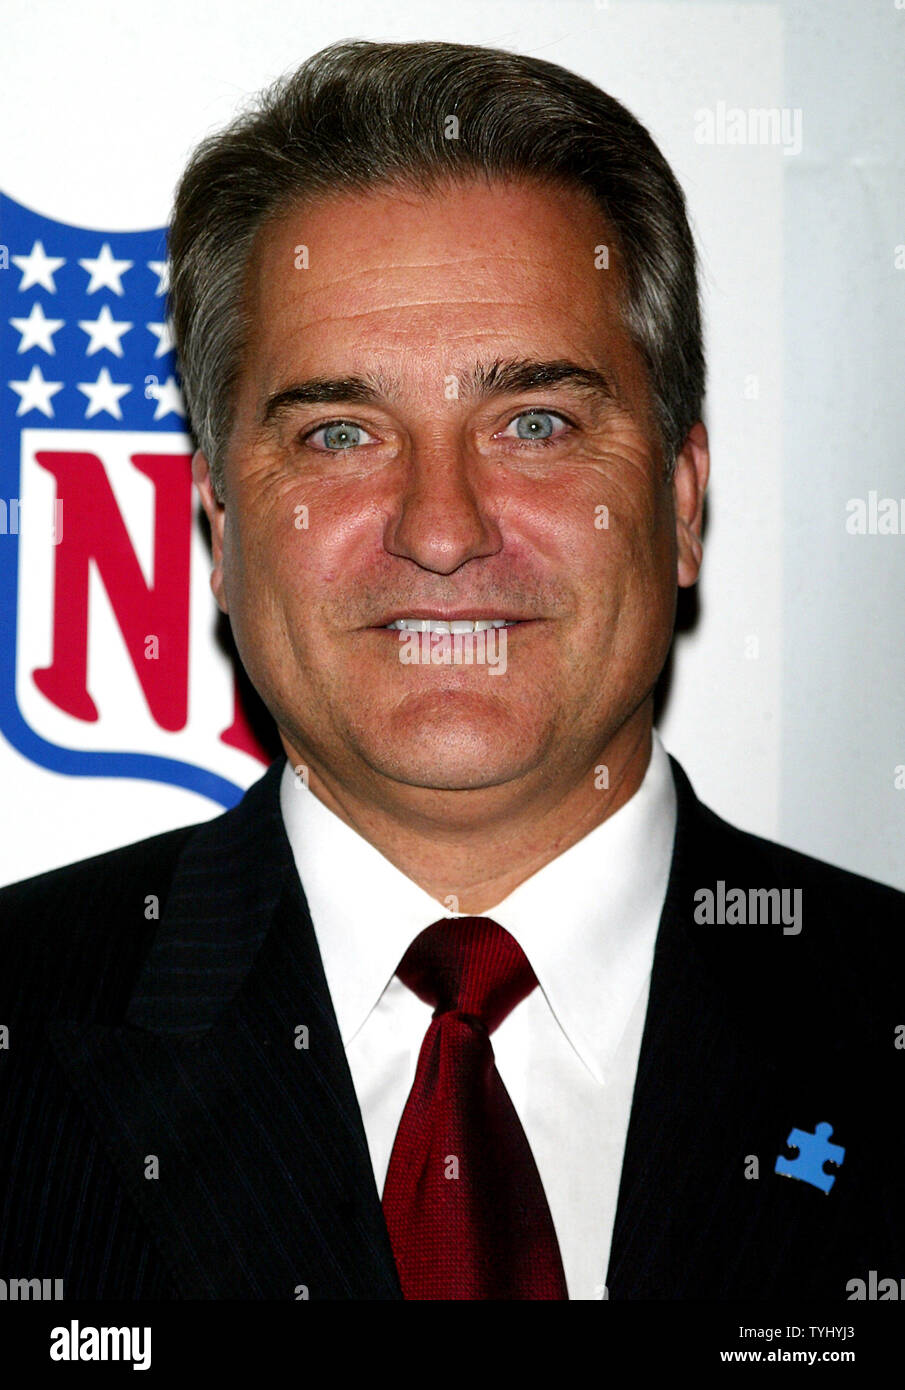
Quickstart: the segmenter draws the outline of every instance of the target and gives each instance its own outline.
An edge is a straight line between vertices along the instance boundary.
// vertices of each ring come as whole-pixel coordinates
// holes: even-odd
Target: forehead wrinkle
[[[515,296],[504,299],[485,297],[477,298],[473,295],[466,298],[453,298],[442,296],[435,299],[418,298],[411,300],[394,299],[386,304],[375,304],[353,312],[340,312],[323,315],[301,316],[296,326],[302,331],[321,328],[333,324],[348,324],[377,315],[391,314],[399,310],[422,309],[432,310],[453,308],[482,309],[489,308],[510,311],[514,308],[527,309],[536,312],[536,304]],[[409,326],[404,324],[390,330],[396,334],[409,332]],[[312,296],[327,292],[322,288],[316,288],[308,292]],[[302,311],[307,307],[303,300]]]
[[[344,272],[338,267],[324,279],[330,287],[363,277],[373,277],[375,272],[404,274],[414,270],[440,270],[482,262],[491,268],[501,261],[510,261],[524,269],[525,255],[511,255],[500,252],[489,253],[485,250],[481,250],[472,255],[457,252],[437,261],[413,261],[403,260],[387,262],[369,262]],[[534,260],[533,265],[559,265],[552,257],[549,261]]]

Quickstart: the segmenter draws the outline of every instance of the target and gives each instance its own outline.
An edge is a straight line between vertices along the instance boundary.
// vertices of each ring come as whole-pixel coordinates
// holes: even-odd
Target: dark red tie
[[[436,1010],[420,1051],[415,1079],[396,1135],[382,1200],[404,1297],[413,1300],[562,1299],[568,1298],[557,1238],[541,1181],[527,1138],[496,1067],[489,1034],[538,983],[527,958],[511,934],[488,918],[468,917],[436,922],[418,935],[397,969],[398,978]]]

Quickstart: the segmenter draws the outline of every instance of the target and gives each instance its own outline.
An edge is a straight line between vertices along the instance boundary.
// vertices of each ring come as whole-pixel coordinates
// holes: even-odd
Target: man
[[[174,322],[197,448],[193,471],[212,530],[213,592],[230,621],[244,665],[276,721],[285,754],[228,814],[5,890],[2,1269],[64,1279],[67,1296],[107,1298],[610,1299],[814,1296],[839,1301],[867,1270],[905,1275],[903,1141],[891,1118],[904,895],[735,830],[704,808],[653,730],[654,689],[671,644],[677,589],[697,581],[708,457],[694,248],[676,180],[644,129],[613,99],[549,62],[459,45],[351,43],[326,49],[195,154],[178,190],[170,244]]]

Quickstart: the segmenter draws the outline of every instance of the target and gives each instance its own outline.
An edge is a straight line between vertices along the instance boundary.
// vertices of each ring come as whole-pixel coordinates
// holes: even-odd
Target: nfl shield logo
[[[0,731],[24,756],[45,767],[72,775],[121,776],[173,783],[231,807],[277,751],[273,731],[235,662],[208,587],[210,557],[191,480],[191,452],[167,315],[165,230],[108,233],[77,228],[43,218],[0,194],[0,594],[3,661],[0,676]]]

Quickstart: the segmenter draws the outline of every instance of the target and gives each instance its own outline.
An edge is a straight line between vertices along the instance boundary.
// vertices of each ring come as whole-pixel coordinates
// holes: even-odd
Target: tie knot
[[[537,985],[537,979],[522,949],[511,934],[492,920],[484,917],[465,917],[437,921],[417,936],[405,954],[396,972],[400,979],[439,1014],[455,1012],[479,1018],[491,1033],[506,1016]]]

